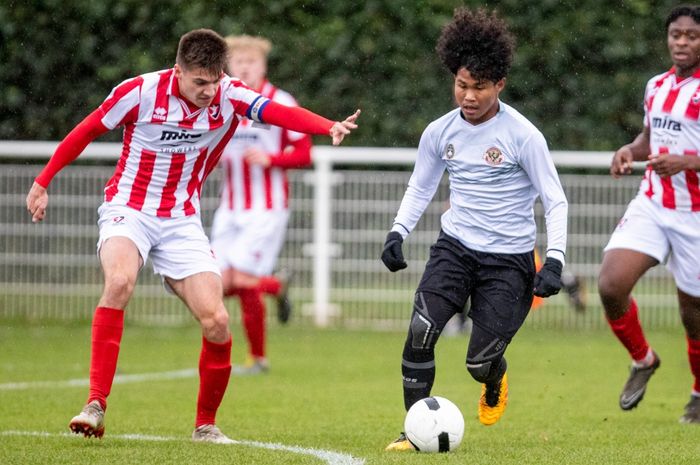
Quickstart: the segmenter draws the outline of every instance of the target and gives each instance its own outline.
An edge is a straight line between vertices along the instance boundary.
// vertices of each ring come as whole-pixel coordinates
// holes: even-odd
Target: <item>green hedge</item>
[[[271,81],[295,95],[301,104],[332,118],[341,118],[362,107],[361,130],[347,142],[356,145],[385,146],[415,146],[425,125],[453,107],[451,77],[435,58],[434,47],[440,28],[462,2],[448,1],[348,0],[231,2],[194,0],[114,0],[106,3],[89,0],[7,0],[0,3],[0,139],[58,139],[105,98],[113,86],[127,77],[172,66],[179,36],[190,29],[209,26],[224,35],[236,32],[269,36],[275,45],[270,64]],[[539,126],[555,149],[610,150],[630,140],[640,128],[642,91],[647,78],[670,67],[663,24],[672,2],[585,0],[569,1],[545,0],[531,1],[464,2],[497,8],[508,20],[519,42],[515,62],[503,97]],[[105,140],[119,140],[119,134],[112,134]]]

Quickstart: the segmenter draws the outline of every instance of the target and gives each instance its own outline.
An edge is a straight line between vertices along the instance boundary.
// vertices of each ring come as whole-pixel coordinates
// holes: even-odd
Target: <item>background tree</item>
[[[270,60],[271,81],[295,94],[301,104],[331,117],[341,118],[359,107],[363,109],[362,128],[348,140],[349,144],[372,146],[415,146],[426,124],[452,108],[451,76],[438,62],[433,49],[442,25],[451,17],[454,7],[464,4],[498,9],[506,17],[517,38],[516,58],[503,99],[514,105],[543,130],[552,148],[610,150],[629,140],[641,127],[641,101],[644,84],[651,76],[670,67],[665,45],[664,18],[675,3],[656,1],[562,0],[464,2],[441,0],[402,2],[391,0],[367,0],[359,3],[342,0],[215,1],[195,0],[117,0],[97,3],[89,0],[7,0],[0,5],[0,139],[57,140],[104,99],[111,88],[126,77],[172,66],[179,36],[192,28],[209,27],[223,34],[242,33],[267,36],[275,44]],[[119,140],[119,134],[111,134],[105,140]]]

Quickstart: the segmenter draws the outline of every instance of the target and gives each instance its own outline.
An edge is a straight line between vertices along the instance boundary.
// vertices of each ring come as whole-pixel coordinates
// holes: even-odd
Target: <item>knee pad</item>
[[[485,383],[489,378],[490,372],[491,372],[492,362],[488,361],[483,363],[471,364],[468,361],[466,365],[468,371],[473,378],[477,381],[481,383]]]
[[[410,348],[414,350],[431,350],[434,348],[439,330],[434,320],[427,315],[427,308],[425,299],[422,293],[417,293],[415,298],[414,309],[411,319],[409,331]]]
[[[471,364],[467,363],[467,369],[472,377],[477,381],[481,383],[491,383],[501,378],[506,371],[507,366],[506,359],[501,356],[497,361],[491,361],[478,364]]]
[[[467,370],[474,379],[482,383],[490,382],[497,379],[506,371],[506,363],[503,357],[508,344],[505,340],[501,339],[486,332],[475,326],[473,330],[469,345],[466,363]]]

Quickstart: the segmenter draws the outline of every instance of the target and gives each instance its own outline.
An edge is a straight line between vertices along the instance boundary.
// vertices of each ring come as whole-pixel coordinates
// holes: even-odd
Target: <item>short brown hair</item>
[[[213,75],[220,75],[224,70],[226,65],[227,53],[227,45],[223,38],[213,30],[207,29],[197,29],[184,34],[180,39],[178,47],[176,61],[178,65],[184,69],[190,70],[194,68],[200,68],[209,72]]]

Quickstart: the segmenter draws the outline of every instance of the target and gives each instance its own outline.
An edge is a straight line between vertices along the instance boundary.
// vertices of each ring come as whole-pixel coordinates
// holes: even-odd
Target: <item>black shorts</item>
[[[468,249],[456,239],[441,231],[437,241],[431,248],[428,262],[416,292],[430,293],[441,296],[449,302],[448,308],[440,309],[430,309],[430,311],[450,312],[451,315],[443,315],[439,320],[446,321],[453,314],[463,311],[467,300],[471,300],[469,315],[475,325],[499,338],[509,342],[524,322],[533,301],[533,284],[535,273],[534,251],[516,254],[489,253]]]

